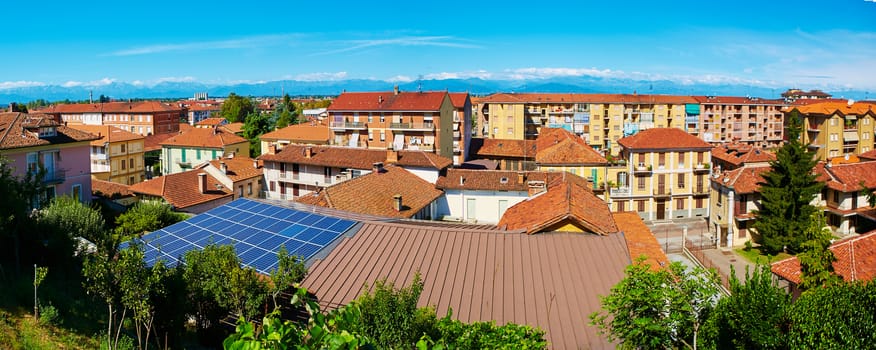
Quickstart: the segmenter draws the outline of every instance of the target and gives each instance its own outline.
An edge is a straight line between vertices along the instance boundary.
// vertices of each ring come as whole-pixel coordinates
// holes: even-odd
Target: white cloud
[[[5,82],[0,82],[0,90],[5,89],[11,89],[28,87],[32,87],[45,86],[46,84],[42,82],[34,81],[7,81]]]
[[[197,80],[193,77],[189,76],[184,76],[186,77],[163,77],[156,80],[156,84],[158,84],[166,82],[194,82]]]
[[[402,75],[397,75],[386,79],[386,81],[391,82],[396,82],[405,83],[414,81],[414,78],[408,76]]]
[[[104,54],[104,56],[126,56],[154,54],[167,52],[194,51],[225,49],[253,48],[258,47],[273,46],[291,42],[301,35],[295,34],[279,34],[277,35],[270,35],[252,36],[226,40],[208,41],[203,41],[183,43],[159,44],[135,47],[120,50]]]
[[[517,80],[530,79],[542,79],[547,78],[572,76],[576,77],[581,76],[610,77],[624,73],[622,72],[615,72],[609,69],[583,68],[568,68],[546,67],[540,68],[533,67],[519,68],[504,71],[507,79]]]
[[[311,73],[301,74],[294,77],[294,80],[303,81],[333,81],[342,80],[347,78],[347,72],[336,72],[332,73],[328,72],[318,72],[316,73]]]
[[[424,79],[431,80],[463,79],[477,78],[480,79],[494,79],[494,74],[484,70],[477,70],[479,71],[467,72],[444,72],[427,74],[423,76]]]
[[[481,48],[481,46],[467,43],[463,40],[450,36],[405,36],[396,38],[384,39],[353,40],[337,42],[345,46],[340,48],[316,53],[313,55],[327,55],[360,50],[373,47],[392,46],[430,46],[439,47],[462,48],[470,49],[475,48]]]
[[[102,86],[111,84],[117,81],[116,79],[108,78],[103,78],[103,79],[92,81],[87,82],[73,81],[67,81],[60,86],[67,87],[91,86]]]

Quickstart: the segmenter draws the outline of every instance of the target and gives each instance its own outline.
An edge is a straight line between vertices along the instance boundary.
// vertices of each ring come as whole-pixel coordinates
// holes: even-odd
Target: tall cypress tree
[[[814,157],[814,153],[801,143],[800,136],[802,126],[796,111],[789,117],[788,140],[777,152],[776,159],[770,163],[772,169],[763,175],[764,181],[760,182],[761,209],[755,212],[757,219],[754,226],[761,237],[761,243],[767,252],[774,253],[781,251],[785,248],[792,252],[800,252],[801,244],[808,239],[804,235],[812,215],[819,209],[810,203],[821,190],[824,185],[817,181],[813,169],[817,162]]]

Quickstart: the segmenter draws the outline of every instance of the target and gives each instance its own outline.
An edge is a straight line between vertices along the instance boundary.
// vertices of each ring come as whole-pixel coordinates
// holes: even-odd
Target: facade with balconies
[[[816,152],[817,159],[826,161],[833,158],[865,153],[874,149],[874,130],[876,130],[876,112],[872,103],[851,102],[825,102],[803,105],[791,106],[785,110],[785,118],[798,118],[802,123],[801,142]]]
[[[91,176],[97,179],[128,185],[132,185],[145,180],[144,149],[146,137],[110,126],[88,125],[73,126],[73,128],[99,136],[101,138],[90,143],[91,155]]]
[[[329,144],[336,146],[385,150],[414,150],[432,152],[460,163],[465,160],[464,151],[468,142],[464,135],[470,135],[470,101],[467,94],[462,94],[462,106],[456,107],[451,97],[456,94],[444,92],[400,92],[396,86],[395,91],[370,93],[354,92],[341,94],[327,110],[330,130],[334,133]]]
[[[161,172],[166,175],[190,170],[208,161],[221,158],[230,157],[236,155],[249,156],[249,141],[235,134],[228,132],[221,128],[192,128],[192,129],[161,142],[162,151],[161,158]]]
[[[619,156],[624,160],[625,168],[614,169],[613,174],[608,176],[610,183],[607,201],[613,211],[636,211],[644,220],[657,221],[699,217],[707,217],[709,208],[708,181],[711,145],[685,132],[679,128],[652,128],[619,140],[622,150]]]
[[[782,109],[787,105],[783,99],[765,99],[753,97],[711,96],[693,96],[699,102],[700,114],[699,136],[706,141],[711,143],[738,142],[760,147],[777,146],[782,143],[784,135],[784,129]]]
[[[16,112],[0,113],[0,124],[5,125],[6,131],[0,135],[0,154],[13,169],[12,175],[23,177],[29,174],[42,176],[43,193],[41,198],[48,199],[63,195],[68,195],[82,202],[89,202],[91,197],[90,141],[96,140],[98,136],[58,124],[51,116],[40,114],[31,114]]]

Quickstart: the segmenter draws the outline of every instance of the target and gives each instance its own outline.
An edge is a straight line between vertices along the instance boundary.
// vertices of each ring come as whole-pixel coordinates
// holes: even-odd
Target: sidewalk
[[[735,269],[736,278],[741,282],[745,282],[746,266],[751,273],[756,266],[756,265],[732,251],[723,251],[719,249],[710,249],[706,250],[703,250],[704,255],[713,262],[718,270],[719,274],[726,276],[730,276],[731,266]]]

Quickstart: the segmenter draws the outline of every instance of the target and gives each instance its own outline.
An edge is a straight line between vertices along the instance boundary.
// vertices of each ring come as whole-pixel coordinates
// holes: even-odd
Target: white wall
[[[406,170],[428,182],[434,184],[436,183],[439,176],[439,171],[431,168],[404,167],[402,167]]]
[[[506,200],[508,204],[506,209],[528,198],[528,192],[524,191],[476,191],[446,190],[444,195],[437,202],[437,214],[436,219],[446,216],[456,218],[460,218],[464,221],[471,221],[467,219],[468,208],[467,207],[469,199],[474,199],[476,204],[475,213],[475,219],[477,223],[485,223],[494,224],[498,223],[501,217],[499,210],[499,200]]]

